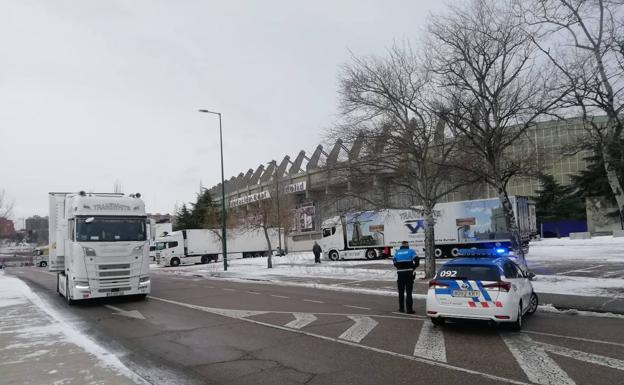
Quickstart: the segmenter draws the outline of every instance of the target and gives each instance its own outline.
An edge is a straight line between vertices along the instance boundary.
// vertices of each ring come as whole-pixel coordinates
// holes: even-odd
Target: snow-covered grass
[[[602,236],[589,239],[581,240],[572,240],[568,238],[547,238],[540,241],[531,242],[529,254],[526,257],[528,263],[534,262],[584,260],[599,262],[624,262],[624,237],[616,238],[609,236]]]
[[[47,355],[53,346],[61,344],[70,345],[70,351],[80,350],[89,356],[94,365],[112,371],[113,377],[120,376],[125,377],[126,381],[113,381],[125,383],[129,380],[135,383],[147,383],[130,370],[113,354],[81,332],[74,325],[70,325],[58,311],[54,309],[37,295],[21,280],[7,275],[0,270],[0,332],[11,338],[12,343],[6,346],[0,347],[0,356],[11,356],[11,362],[5,361],[2,365],[21,364],[43,354]]]

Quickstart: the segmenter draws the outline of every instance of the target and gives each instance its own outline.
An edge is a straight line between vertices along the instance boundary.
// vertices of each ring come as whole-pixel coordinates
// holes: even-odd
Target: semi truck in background
[[[140,194],[125,195],[118,193],[86,193],[82,191],[78,193],[54,192],[49,193],[49,270],[57,273],[57,291],[71,304],[77,300],[115,296],[139,296],[145,298],[150,291],[147,220],[144,202],[140,198]]]
[[[167,235],[173,231],[172,227],[172,223],[168,222],[164,222],[156,223],[155,219],[149,218],[149,230],[148,234],[149,242],[149,256],[151,261],[156,261],[157,246],[156,245],[156,239]]]
[[[319,243],[326,258],[331,260],[387,257],[393,254],[393,249],[399,247],[402,241],[406,241],[423,256],[425,231],[424,220],[418,213],[418,207],[413,210],[388,210],[355,212],[328,219],[322,223],[322,237]],[[506,225],[503,209],[498,198],[439,203],[434,207],[435,227],[435,257],[458,257],[460,248],[511,248],[511,237]],[[525,197],[515,197],[510,197],[519,229],[523,246],[527,251],[530,239],[537,234],[534,203]]]
[[[156,240],[156,260],[159,266],[175,266],[191,264],[215,262],[223,258],[221,234],[221,230],[201,229],[188,229],[173,232]],[[263,229],[247,230],[233,229],[227,231],[227,249],[228,259],[266,256],[268,247]],[[277,249],[279,244],[284,245],[284,231],[279,232],[277,228],[269,228],[268,233],[272,247]]]
[[[34,266],[43,267],[47,267],[48,263],[49,255],[49,246],[43,246],[35,248],[33,255],[33,264]]]

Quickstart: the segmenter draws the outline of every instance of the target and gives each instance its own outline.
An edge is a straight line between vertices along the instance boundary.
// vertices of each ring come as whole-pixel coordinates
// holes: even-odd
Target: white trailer
[[[174,266],[201,263],[215,262],[223,258],[221,235],[221,230],[201,229],[187,229],[173,232],[164,237],[157,239],[156,261],[161,266]],[[268,247],[263,230],[240,230],[235,229],[227,231],[227,249],[228,259],[254,257],[266,255]],[[272,247],[277,249],[279,243],[278,234],[278,229],[272,227],[268,232]],[[281,234],[281,243],[283,248],[284,242],[283,231]]]
[[[49,193],[50,214],[49,219],[49,270],[57,272],[57,291],[71,304],[77,300],[105,297],[135,295],[145,298],[150,291],[147,221],[144,203],[140,198],[140,194],[127,196],[114,193]]]
[[[424,219],[415,210],[390,210],[355,212],[325,220],[322,226],[323,237],[319,242],[325,257],[331,260],[361,258],[371,259],[390,256],[402,241],[406,241],[420,253],[424,254]],[[435,257],[458,256],[460,248],[478,248],[511,247],[510,234],[507,229],[503,212],[498,198],[441,203],[434,207],[435,225]],[[510,197],[524,247],[527,247],[535,228],[534,204],[524,197]]]

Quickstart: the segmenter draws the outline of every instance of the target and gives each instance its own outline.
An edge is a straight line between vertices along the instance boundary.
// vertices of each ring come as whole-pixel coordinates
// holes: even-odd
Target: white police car
[[[522,326],[522,316],[534,313],[538,306],[538,297],[534,292],[529,276],[508,256],[498,255],[496,251],[472,250],[460,250],[463,257],[447,262],[437,273],[434,279],[430,281],[426,304],[426,313],[435,325],[442,325],[446,319],[465,319],[486,320],[498,323],[509,323],[513,329],[520,330]]]

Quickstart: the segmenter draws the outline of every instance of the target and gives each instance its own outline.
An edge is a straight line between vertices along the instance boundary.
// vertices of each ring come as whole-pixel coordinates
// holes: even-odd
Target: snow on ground
[[[396,281],[396,273],[390,259],[384,260],[335,261],[322,260],[322,264],[315,264],[312,253],[293,253],[280,257],[272,257],[273,269],[267,269],[267,257],[228,260],[228,264],[231,268],[225,273],[222,262],[199,265],[161,268],[157,267],[151,269],[152,273],[165,273],[183,275],[205,275],[224,278],[259,279],[266,279],[279,280],[279,277],[301,277],[341,279],[389,281]],[[367,268],[366,265],[373,265],[377,268]],[[423,278],[421,272],[417,277]],[[385,264],[387,268],[379,267]]]
[[[236,280],[246,280],[269,281],[276,284],[292,284],[323,288],[382,294],[387,295],[389,290],[352,287],[348,288],[332,284],[315,282],[319,279],[328,279],[362,281],[384,281],[390,283],[396,280],[396,273],[390,259],[383,260],[329,261],[323,259],[321,265],[315,264],[312,252],[288,254],[282,257],[273,257],[273,269],[267,269],[267,258],[236,259],[228,261],[231,268],[224,272],[222,262],[203,265],[196,265],[164,268],[152,265],[151,272],[158,274],[170,274],[188,276],[200,276],[215,277]],[[532,242],[527,259],[529,266],[548,266],[567,261],[583,267],[593,267],[599,263],[614,264],[624,263],[624,238],[614,238],[609,235],[585,240],[572,240],[568,238],[548,239]],[[572,268],[564,275],[555,275],[539,274],[533,284],[538,293],[619,298],[624,298],[624,279],[618,278],[576,276]],[[417,278],[424,278],[422,268],[417,273]],[[293,278],[300,278],[294,283]],[[613,267],[617,270],[622,267]]]
[[[581,240],[571,240],[568,238],[547,238],[540,241],[535,241],[531,243],[529,253],[526,257],[528,263],[535,262],[571,260],[589,260],[597,262],[624,262],[624,237],[616,238],[609,236],[601,236],[589,239]]]
[[[38,296],[21,280],[7,275],[0,270],[0,340],[5,342],[0,348],[0,364],[10,376],[12,370],[17,373],[24,368],[24,363],[32,364],[31,375],[36,376],[42,374],[37,372],[46,365],[55,364],[58,368],[43,374],[51,381],[51,375],[63,375],[76,370],[76,366],[82,365],[80,373],[82,379],[72,378],[62,378],[63,383],[142,383],[146,383],[130,370],[113,354],[82,333],[73,325],[68,324],[63,318],[60,313],[51,307]],[[63,361],[67,358],[72,361],[75,365]],[[106,377],[111,380],[102,382]]]
[[[536,279],[532,282],[534,289],[537,293],[541,293],[582,296],[624,298],[622,292],[624,289],[624,279],[615,279],[571,276],[553,275],[537,275]]]

